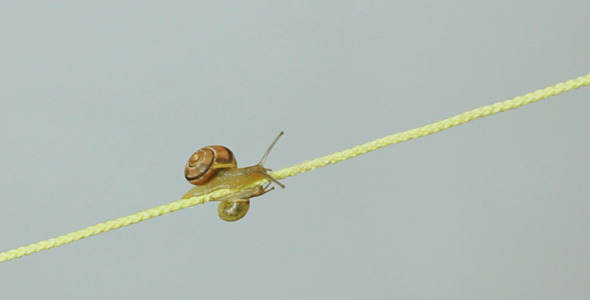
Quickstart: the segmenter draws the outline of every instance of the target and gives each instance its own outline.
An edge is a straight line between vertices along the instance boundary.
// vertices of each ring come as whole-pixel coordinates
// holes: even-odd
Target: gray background
[[[444,1],[293,2],[103,1],[25,3],[4,1],[0,10],[0,166],[1,215],[0,246],[4,251],[175,200],[191,187],[182,177],[183,164],[194,150],[208,144],[224,144],[234,150],[241,166],[255,164],[280,129],[286,132],[270,157],[267,166],[278,169],[387,135],[430,123],[476,107],[510,98],[590,72],[590,1]],[[389,147],[345,162],[284,180],[286,187],[254,200],[249,215],[235,224],[218,220],[215,203],[205,204],[0,265],[0,298],[5,299],[45,298],[84,299],[374,299],[382,297],[402,299],[587,299],[590,292],[590,176],[588,119],[590,86],[516,110],[490,117],[425,138]]]

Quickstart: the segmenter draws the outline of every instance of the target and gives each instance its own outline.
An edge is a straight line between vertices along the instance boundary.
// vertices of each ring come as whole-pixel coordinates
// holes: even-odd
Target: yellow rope
[[[388,136],[339,152],[324,156],[273,172],[272,176],[277,179],[281,179],[345,160],[387,146],[432,134],[479,118],[516,108],[531,103],[590,84],[590,74],[571,80],[508,100],[479,108],[424,126]],[[253,186],[263,184],[265,180],[257,183],[234,190],[222,189],[203,195],[179,200],[123,217],[115,219],[63,235],[0,253],[0,263],[27,255],[73,242],[88,237],[143,221],[155,217],[189,207],[232,194]]]
[[[509,110],[528,104],[562,93],[590,84],[590,74],[583,76],[542,89],[511,99],[474,109],[446,119],[427,125],[377,139],[373,141],[365,143],[343,151],[334,153],[279,170],[270,174],[277,179],[281,179],[303,173],[321,167],[343,161],[374,150],[394,144],[425,136],[490,115]]]

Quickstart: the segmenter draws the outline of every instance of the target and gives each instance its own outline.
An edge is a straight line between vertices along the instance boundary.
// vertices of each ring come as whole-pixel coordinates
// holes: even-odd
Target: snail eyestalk
[[[258,164],[259,165],[263,165],[265,162],[270,152],[279,139],[284,133],[282,130],[279,134],[271,144],[266,151],[262,158]]]

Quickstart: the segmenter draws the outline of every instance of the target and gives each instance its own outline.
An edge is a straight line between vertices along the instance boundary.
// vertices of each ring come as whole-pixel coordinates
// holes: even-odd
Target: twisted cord
[[[427,125],[388,136],[338,152],[278,170],[270,174],[277,179],[282,179],[352,158],[383,147],[425,136],[490,115],[509,110],[590,84],[590,74],[583,76],[523,95],[518,97],[468,111],[452,117]],[[179,200],[162,205],[129,215],[94,225],[60,236],[10,250],[0,253],[0,263],[34,253],[63,245],[115,229],[130,225],[152,218],[236,193],[249,188],[266,183],[266,179],[261,181],[238,189],[222,189],[206,194]]]

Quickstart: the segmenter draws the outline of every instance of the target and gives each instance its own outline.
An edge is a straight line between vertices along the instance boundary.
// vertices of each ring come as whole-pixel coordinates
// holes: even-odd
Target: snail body
[[[279,185],[284,188],[282,184],[268,174],[269,169],[265,168],[263,165],[271,150],[283,133],[282,131],[269,147],[260,162],[256,165],[242,168],[238,168],[236,159],[232,152],[226,147],[217,145],[209,146],[200,149],[191,156],[185,167],[185,178],[195,186],[182,197],[187,198],[208,193],[218,189],[234,189],[254,183],[262,179],[266,179]],[[218,214],[220,218],[226,221],[236,221],[240,219],[247,213],[250,203],[249,199],[253,197],[259,196],[273,189],[274,188],[268,188],[270,184],[254,187],[229,196],[214,200],[215,201],[220,201],[218,208]]]

